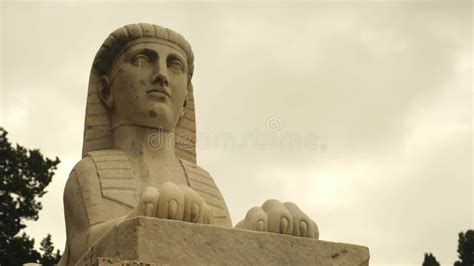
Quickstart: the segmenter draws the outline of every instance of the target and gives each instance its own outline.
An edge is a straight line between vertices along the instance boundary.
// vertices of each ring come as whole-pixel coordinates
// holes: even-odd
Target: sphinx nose
[[[155,73],[151,78],[151,82],[152,84],[156,84],[156,83],[160,85],[161,86],[168,86],[168,81],[167,76],[161,73]]]

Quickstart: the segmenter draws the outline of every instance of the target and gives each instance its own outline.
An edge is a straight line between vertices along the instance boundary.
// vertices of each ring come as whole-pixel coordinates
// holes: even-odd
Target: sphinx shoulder
[[[125,153],[121,150],[115,149],[109,149],[105,150],[101,150],[89,152],[75,165],[72,171],[79,177],[96,177],[101,175],[99,174],[105,170],[130,169],[131,167],[128,158]]]
[[[88,186],[94,188],[98,188],[97,194],[101,194],[104,199],[110,200],[125,206],[132,208],[138,203],[137,187],[137,183],[133,173],[132,167],[128,157],[124,151],[117,149],[109,149],[90,152],[86,154],[82,161],[84,161],[84,172],[87,176],[84,186]],[[78,166],[82,163],[80,162]]]

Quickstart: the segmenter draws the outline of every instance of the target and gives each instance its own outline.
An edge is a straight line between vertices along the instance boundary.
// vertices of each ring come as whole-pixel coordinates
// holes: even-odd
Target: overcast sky
[[[414,2],[381,1],[291,3],[140,3],[88,2],[16,3],[2,1],[1,6],[1,92],[0,125],[8,130],[10,141],[31,148],[38,148],[49,157],[58,156],[62,161],[43,201],[44,207],[37,222],[28,223],[27,232],[39,242],[47,233],[51,233],[55,245],[63,251],[65,240],[62,193],[69,171],[81,158],[82,139],[87,85],[93,57],[107,35],[120,26],[131,23],[144,22],[166,26],[182,34],[192,45],[196,59],[193,81],[197,107],[198,163],[212,174],[223,193],[235,224],[243,218],[247,210],[271,198],[294,202],[318,223],[322,240],[360,244],[370,247],[372,265],[421,265],[424,252],[432,252],[442,264],[452,265],[456,258],[458,232],[473,228],[472,119],[472,1]]]

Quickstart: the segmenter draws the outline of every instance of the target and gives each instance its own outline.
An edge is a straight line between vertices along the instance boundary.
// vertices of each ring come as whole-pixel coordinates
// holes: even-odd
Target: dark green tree
[[[424,260],[422,266],[440,266],[440,263],[436,260],[435,256],[431,253],[425,253],[424,258]]]
[[[42,253],[42,255],[39,261],[43,266],[53,266],[53,265],[58,263],[61,256],[59,249],[54,254],[54,248],[53,244],[51,240],[51,235],[49,234],[41,241],[40,245],[41,245],[40,249]]]
[[[9,244],[10,245],[7,249],[7,253],[1,253],[0,264],[3,265],[21,265],[27,262],[34,262],[39,261],[40,255],[34,248],[34,239],[29,237],[24,233],[14,237],[10,239]]]
[[[0,265],[20,265],[27,262],[34,262],[40,260],[40,254],[33,249],[34,239],[30,239],[25,233],[19,235],[20,231],[25,228],[25,220],[38,220],[38,212],[43,207],[39,199],[46,193],[45,189],[50,182],[59,163],[59,159],[52,160],[44,157],[39,150],[29,150],[17,144],[14,148],[7,138],[7,131],[0,127],[0,235]]]
[[[459,260],[455,262],[454,266],[473,266],[474,264],[474,230],[467,230],[466,233],[461,232],[459,233],[458,246],[458,250],[457,248]]]

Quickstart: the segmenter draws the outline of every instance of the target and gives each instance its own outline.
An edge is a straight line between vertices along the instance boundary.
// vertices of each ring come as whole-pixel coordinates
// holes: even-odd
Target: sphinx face
[[[134,125],[167,130],[173,132],[183,111],[184,102],[187,94],[188,78],[187,63],[185,53],[172,43],[140,42],[129,47],[115,59],[108,76],[110,89],[111,101],[108,105],[112,115],[112,121],[114,128],[123,125]]]

